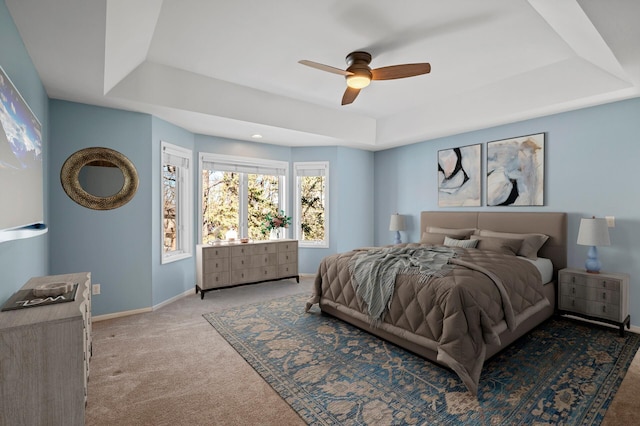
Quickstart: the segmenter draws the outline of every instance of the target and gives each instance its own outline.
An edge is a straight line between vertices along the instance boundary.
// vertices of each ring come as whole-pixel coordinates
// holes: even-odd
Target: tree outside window
[[[299,225],[297,235],[300,246],[315,247],[328,247],[328,171],[329,165],[327,161],[318,163],[294,163],[294,173],[296,180],[296,221]]]

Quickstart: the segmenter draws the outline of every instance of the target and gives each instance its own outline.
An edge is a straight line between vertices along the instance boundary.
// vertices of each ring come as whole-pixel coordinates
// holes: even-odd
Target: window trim
[[[161,140],[160,165],[160,218],[160,238],[161,264],[165,264],[192,257],[193,247],[192,241],[193,231],[193,175],[191,166],[192,162],[192,150],[165,142]],[[164,252],[164,163],[165,165],[164,156],[165,152],[170,155],[178,157],[183,160],[186,160],[186,166],[179,167],[179,172],[178,203],[177,207],[178,219],[176,225],[179,231],[177,234],[177,250],[170,252]]]
[[[202,244],[202,223],[203,185],[202,178],[203,166],[205,162],[210,163],[218,162],[236,166],[243,175],[241,176],[239,194],[241,207],[243,207],[243,196],[244,198],[244,207],[246,207],[246,179],[244,175],[249,172],[241,169],[252,168],[265,168],[267,171],[275,169],[284,171],[284,175],[280,179],[278,187],[278,192],[279,208],[286,212],[288,211],[288,204],[287,189],[290,175],[289,168],[289,163],[285,161],[261,159],[252,157],[248,157],[227,155],[204,152],[199,152],[198,177],[198,224],[197,238],[198,244]],[[248,235],[248,221],[246,208],[240,208],[239,215],[239,237],[242,235]]]
[[[294,238],[298,240],[298,246],[306,248],[330,248],[330,234],[329,201],[330,165],[328,161],[315,161],[313,162],[293,162],[293,168],[294,190],[294,216],[293,220],[296,225]],[[324,219],[325,233],[325,240],[316,242],[303,241],[301,233],[301,201],[300,186],[298,182],[298,177],[304,175],[298,173],[298,170],[312,170],[315,169],[324,169],[325,187],[324,207],[325,211]]]

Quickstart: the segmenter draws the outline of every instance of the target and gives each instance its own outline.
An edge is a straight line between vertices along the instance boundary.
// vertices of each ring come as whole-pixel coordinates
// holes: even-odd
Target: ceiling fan
[[[389,80],[410,77],[430,73],[431,67],[429,63],[422,63],[404,64],[384,67],[373,69],[369,67],[372,57],[369,53],[361,51],[355,51],[346,56],[347,69],[345,70],[307,60],[300,60],[299,63],[321,70],[345,76],[346,77],[347,87],[342,99],[342,105],[346,105],[352,103],[358,95],[361,89],[369,85],[372,80]]]

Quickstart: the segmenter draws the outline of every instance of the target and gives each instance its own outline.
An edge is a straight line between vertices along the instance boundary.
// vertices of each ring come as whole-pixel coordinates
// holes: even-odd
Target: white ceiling
[[[640,1],[634,0],[406,0],[393,2],[385,0],[276,0],[5,0],[49,96],[54,98],[149,113],[196,133],[248,140],[256,133],[263,134],[262,142],[292,146],[338,145],[378,150],[593,105],[640,96]],[[298,64],[299,60],[306,59],[345,69],[344,56],[357,49],[372,53],[372,68],[404,63],[429,62],[433,68],[430,74],[399,80],[372,82],[351,105],[340,106],[345,78]]]

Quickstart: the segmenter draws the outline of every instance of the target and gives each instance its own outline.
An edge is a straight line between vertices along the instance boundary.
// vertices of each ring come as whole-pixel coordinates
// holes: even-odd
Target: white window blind
[[[185,157],[183,153],[174,152],[166,147],[163,151],[163,157],[162,159],[164,164],[170,164],[178,167],[185,168],[189,168],[189,159]]]
[[[286,168],[282,167],[275,167],[245,163],[238,162],[212,161],[203,160],[202,165],[203,169],[210,170],[241,173],[265,175],[273,175],[278,176],[286,174]]]
[[[328,166],[325,164],[320,164],[314,165],[312,164],[308,165],[296,165],[295,170],[295,176],[327,176],[327,170]]]

